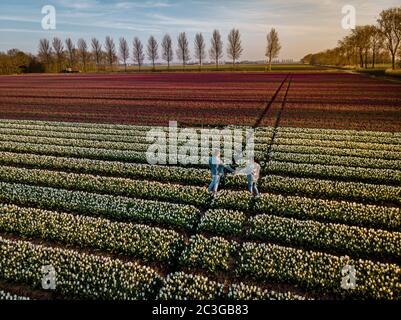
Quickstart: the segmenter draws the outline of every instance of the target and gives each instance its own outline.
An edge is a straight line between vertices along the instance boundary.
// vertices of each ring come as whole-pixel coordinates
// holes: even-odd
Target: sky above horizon
[[[263,60],[266,43],[266,34],[273,26],[278,31],[282,46],[279,58],[297,60],[309,53],[316,52],[336,46],[338,40],[349,32],[341,28],[342,7],[347,4],[353,5],[356,9],[357,24],[374,24],[381,10],[400,5],[400,0],[384,0],[380,1],[366,0],[237,0],[80,0],[0,0],[0,51],[16,48],[36,54],[40,37],[50,39],[57,36],[63,39],[70,37],[76,42],[80,37],[89,41],[93,36],[103,41],[106,36],[112,36],[117,44],[119,37],[125,37],[131,45],[133,37],[137,36],[145,43],[150,35],[154,35],[159,41],[167,31],[172,37],[175,43],[179,32],[185,31],[189,37],[191,53],[193,50],[193,40],[196,33],[201,31],[204,35],[208,47],[213,29],[219,29],[222,34],[224,45],[229,31],[234,27],[240,29],[244,50],[241,60]],[[56,30],[43,30],[41,24],[44,15],[41,11],[44,5],[53,5],[56,10]]]

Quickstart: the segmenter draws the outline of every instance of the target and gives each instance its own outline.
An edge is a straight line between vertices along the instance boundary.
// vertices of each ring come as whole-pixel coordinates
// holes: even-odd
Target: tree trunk
[[[375,68],[375,58],[376,54],[375,50],[373,50],[372,57],[372,68]]]
[[[395,53],[393,54],[392,52],[392,69],[395,70]]]

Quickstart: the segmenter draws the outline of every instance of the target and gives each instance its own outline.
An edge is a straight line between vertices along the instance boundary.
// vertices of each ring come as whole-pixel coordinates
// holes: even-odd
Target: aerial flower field
[[[255,299],[293,300],[318,299],[401,299],[401,84],[354,74],[338,73],[268,73],[181,73],[155,74],[24,76],[0,77],[0,299],[14,300],[37,299],[227,299],[232,300]],[[246,176],[229,175],[223,179],[217,197],[213,198],[207,190],[211,173],[206,164],[149,164],[145,154],[150,144],[146,134],[154,127],[166,131],[170,120],[177,121],[180,127],[203,128],[232,126],[255,129],[255,157],[261,165],[260,197],[252,197],[246,190]],[[41,269],[50,265],[55,269],[56,286],[50,290],[43,287]],[[355,287],[343,287],[346,266],[355,269]]]

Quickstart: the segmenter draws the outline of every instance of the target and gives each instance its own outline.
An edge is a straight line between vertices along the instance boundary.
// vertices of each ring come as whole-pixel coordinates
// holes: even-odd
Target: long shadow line
[[[277,96],[284,84],[287,80],[290,74],[287,74],[287,75],[278,88],[270,100],[267,104],[265,108],[261,114],[252,128],[254,129],[260,126],[261,123],[263,119],[270,109]]]

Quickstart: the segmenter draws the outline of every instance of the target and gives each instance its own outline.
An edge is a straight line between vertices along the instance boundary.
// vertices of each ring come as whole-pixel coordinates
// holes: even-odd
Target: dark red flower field
[[[12,76],[0,76],[0,117],[6,119],[25,119],[88,122],[137,124],[167,125],[169,120],[175,120],[184,125],[255,125],[263,114],[260,125],[274,125],[277,113],[281,108],[288,84],[291,79],[286,102],[281,114],[280,126],[313,127],[391,131],[401,131],[401,83],[377,80],[360,75],[350,74],[328,73],[307,74],[297,73],[287,77],[286,73],[177,73],[165,74],[123,74]],[[266,109],[283,81],[285,82],[268,110]]]

